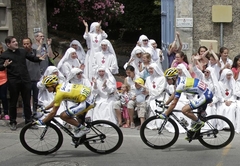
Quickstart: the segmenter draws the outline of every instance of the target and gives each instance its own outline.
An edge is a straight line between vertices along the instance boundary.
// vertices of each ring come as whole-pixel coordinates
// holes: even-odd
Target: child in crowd
[[[134,81],[135,83],[135,88],[136,86],[135,95],[132,99],[136,101],[136,106],[138,117],[140,120],[140,126],[137,127],[138,131],[141,127],[141,126],[145,120],[146,112],[146,99],[145,101],[146,95],[145,96],[146,91],[146,87],[144,85],[144,80],[142,78],[138,78]]]
[[[131,97],[131,95],[129,91],[130,91],[130,86],[126,84],[122,84],[121,89],[121,91],[119,92],[117,92],[117,100],[120,100],[121,104],[122,113],[121,116],[116,117],[118,118],[118,121],[120,128],[122,123],[122,118],[124,119],[125,123],[123,126],[125,128],[129,128],[130,124],[130,119],[129,114],[127,108],[127,104]]]
[[[146,79],[149,75],[148,69],[151,62],[151,55],[148,53],[144,53],[142,56],[142,61],[143,61],[140,66],[140,77],[144,79],[145,81]]]

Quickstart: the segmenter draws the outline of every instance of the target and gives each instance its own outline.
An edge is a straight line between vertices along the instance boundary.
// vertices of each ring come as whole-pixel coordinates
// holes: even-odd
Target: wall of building
[[[194,0],[193,5],[193,18],[194,22],[193,33],[193,47],[196,52],[199,45],[199,40],[201,39],[212,40],[217,40],[218,42],[219,47],[218,48],[220,47],[220,24],[218,23],[213,23],[212,20],[212,6],[215,5],[232,5],[233,15],[232,14],[233,19],[232,23],[224,23],[223,26],[223,46],[229,48],[230,52],[229,54],[232,59],[238,54],[240,53],[240,43],[238,42],[240,38],[240,34],[239,30],[240,26],[240,1],[236,0]]]
[[[12,24],[13,34],[20,43],[21,44],[22,39],[28,35],[27,30],[27,19],[26,0],[11,0],[12,14]]]
[[[39,27],[40,28],[39,30],[43,32],[46,37],[45,40],[47,37],[47,15],[46,4],[46,0],[28,0],[26,5],[27,11],[27,18],[28,22],[27,26],[28,36],[33,39],[34,38],[34,28],[37,28],[35,30],[39,31],[38,30]]]
[[[193,18],[193,7],[192,9],[193,4],[193,0],[178,0],[176,1],[175,2],[176,9],[175,16],[175,23],[176,27],[175,30],[180,33],[180,38],[183,44],[183,48],[182,48],[184,53],[189,57],[192,55],[193,45],[193,37],[192,39],[193,33],[193,27],[184,26],[186,25],[182,24],[181,26],[177,26],[177,19],[182,19],[187,18],[185,19],[192,18]]]
[[[28,37],[34,40],[34,28],[38,28],[35,30],[39,30],[43,32],[47,39],[47,16],[46,11],[47,13],[46,6],[46,1],[44,0],[11,0],[12,12],[12,24],[13,34],[17,39],[19,42],[21,47],[22,40],[24,37]]]

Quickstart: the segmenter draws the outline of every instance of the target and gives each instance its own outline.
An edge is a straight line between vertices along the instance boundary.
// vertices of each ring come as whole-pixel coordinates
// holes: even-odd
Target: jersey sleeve
[[[61,92],[60,92],[56,93],[56,94],[54,98],[54,106],[60,106],[62,101],[63,101],[63,98]]]
[[[181,91],[176,91],[175,93],[175,97],[178,98],[180,98],[181,94]]]

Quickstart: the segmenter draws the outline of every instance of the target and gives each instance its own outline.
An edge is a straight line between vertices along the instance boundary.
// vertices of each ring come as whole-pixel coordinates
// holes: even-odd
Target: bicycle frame
[[[74,137],[74,134],[69,130],[67,130],[69,129],[64,126],[54,118],[49,122],[50,124],[52,120],[52,122],[53,122],[65,132],[71,137]],[[60,116],[56,116],[54,117],[58,117]]]

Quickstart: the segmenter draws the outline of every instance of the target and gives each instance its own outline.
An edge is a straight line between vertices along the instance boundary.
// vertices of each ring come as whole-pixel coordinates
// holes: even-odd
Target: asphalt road
[[[170,148],[163,150],[159,150],[151,149],[142,142],[139,134],[139,130],[121,128],[124,134],[124,141],[119,150],[111,154],[103,155],[96,154],[88,150],[83,145],[76,148],[70,145],[71,139],[65,134],[63,145],[56,153],[45,156],[34,155],[23,148],[19,140],[19,134],[22,125],[20,125],[17,131],[10,131],[5,122],[1,120],[0,123],[0,166],[148,166],[159,166],[157,165],[166,166],[240,166],[240,144],[239,146],[240,139],[240,135],[236,134],[232,143],[223,149],[214,150],[203,147],[197,140],[190,143],[184,140],[185,134],[181,134],[177,142]]]

